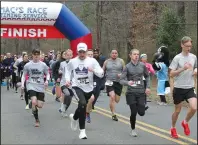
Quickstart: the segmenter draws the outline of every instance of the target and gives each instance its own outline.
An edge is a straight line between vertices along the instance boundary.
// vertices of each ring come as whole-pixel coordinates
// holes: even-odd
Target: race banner
[[[53,26],[41,26],[37,25],[33,26],[27,25],[1,25],[1,37],[4,38],[65,38],[65,36]]]

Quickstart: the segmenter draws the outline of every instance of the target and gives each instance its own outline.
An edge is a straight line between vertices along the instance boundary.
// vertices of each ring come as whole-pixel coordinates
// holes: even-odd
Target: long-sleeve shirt
[[[146,87],[149,88],[150,86],[150,80],[148,71],[144,63],[140,62],[139,61],[136,65],[134,64],[132,63],[134,62],[129,62],[126,66],[121,75],[120,80],[120,84],[128,86],[127,91],[127,92],[131,92],[144,93],[145,91],[143,79],[143,76],[146,80]],[[131,81],[133,82],[133,85],[129,85],[128,82]]]
[[[89,92],[93,91],[94,85],[93,76],[94,74],[101,78],[104,76],[104,72],[102,68],[101,68],[99,64],[96,60],[97,59],[87,57],[83,60],[82,60],[77,57],[71,59],[67,65],[67,73],[65,73],[65,77],[67,82],[70,82],[71,78],[72,78],[72,87],[78,87],[82,89],[83,91],[88,93]],[[89,71],[89,68],[93,69],[93,72]],[[72,77],[71,76],[72,73]]]
[[[155,70],[153,69],[152,64],[146,62],[145,64],[148,71],[150,73],[154,75],[155,74]]]

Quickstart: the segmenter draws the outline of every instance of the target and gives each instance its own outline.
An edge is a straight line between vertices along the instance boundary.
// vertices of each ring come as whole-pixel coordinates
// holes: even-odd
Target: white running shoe
[[[157,102],[158,105],[162,106],[163,104],[163,102]]]
[[[135,130],[132,130],[130,134],[131,136],[136,137],[137,137],[137,134]]]
[[[70,114],[69,117],[71,121],[71,129],[74,131],[78,130],[77,129],[77,120],[74,120],[73,118],[74,114]]]
[[[65,109],[65,106],[62,102],[61,105],[60,109],[63,113]]]
[[[163,105],[166,106],[167,106],[167,103],[164,103],[163,101]]]
[[[61,112],[61,116],[64,117],[68,117],[67,113],[65,112]]]
[[[85,134],[85,129],[81,129],[83,130],[80,130],[79,139],[87,139],[86,132]]]
[[[26,105],[25,109],[27,110],[31,109],[29,107],[29,105]]]

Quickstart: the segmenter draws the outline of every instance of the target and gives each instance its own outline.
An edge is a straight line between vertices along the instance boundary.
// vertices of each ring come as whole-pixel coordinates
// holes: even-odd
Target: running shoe
[[[57,97],[56,96],[55,101],[60,102],[59,98]]]
[[[112,118],[112,120],[117,121],[118,121],[118,119],[116,115],[113,115]]]
[[[40,125],[40,121],[37,119],[35,123],[35,127],[39,127]]]
[[[73,131],[77,130],[77,124],[78,126],[77,122],[78,124],[77,120],[74,120],[73,118],[74,114],[70,114],[69,117],[71,121],[71,128]]]
[[[81,129],[80,131],[79,138],[82,139],[87,139],[87,136],[85,132],[85,129]]]
[[[25,109],[27,110],[31,109],[29,107],[29,103],[28,105],[26,105]]]
[[[171,128],[171,137],[177,139],[178,138],[178,134],[177,133],[176,128]]]
[[[131,136],[136,137],[137,137],[137,133],[136,133],[135,129],[131,131],[130,134]]]
[[[29,109],[32,109],[32,101],[30,101],[29,104]]]
[[[184,121],[183,120],[181,124],[184,129],[184,132],[186,136],[189,136],[190,135],[190,131],[188,123]]]
[[[90,113],[87,113],[86,115],[86,119],[87,123],[91,123]]]
[[[64,117],[68,117],[67,113],[65,112],[61,112],[61,116]]]
[[[24,100],[23,95],[21,95],[20,98],[22,100]]]

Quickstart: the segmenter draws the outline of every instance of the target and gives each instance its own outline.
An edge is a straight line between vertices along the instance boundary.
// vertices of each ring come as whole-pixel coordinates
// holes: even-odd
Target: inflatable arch
[[[4,38],[67,38],[70,42],[70,46],[74,53],[74,57],[76,54],[76,47],[78,43],[82,42],[87,43],[88,49],[92,49],[92,36],[90,31],[71,11],[64,5],[60,3],[34,2],[7,2],[3,1],[5,2],[1,2],[1,37]]]

